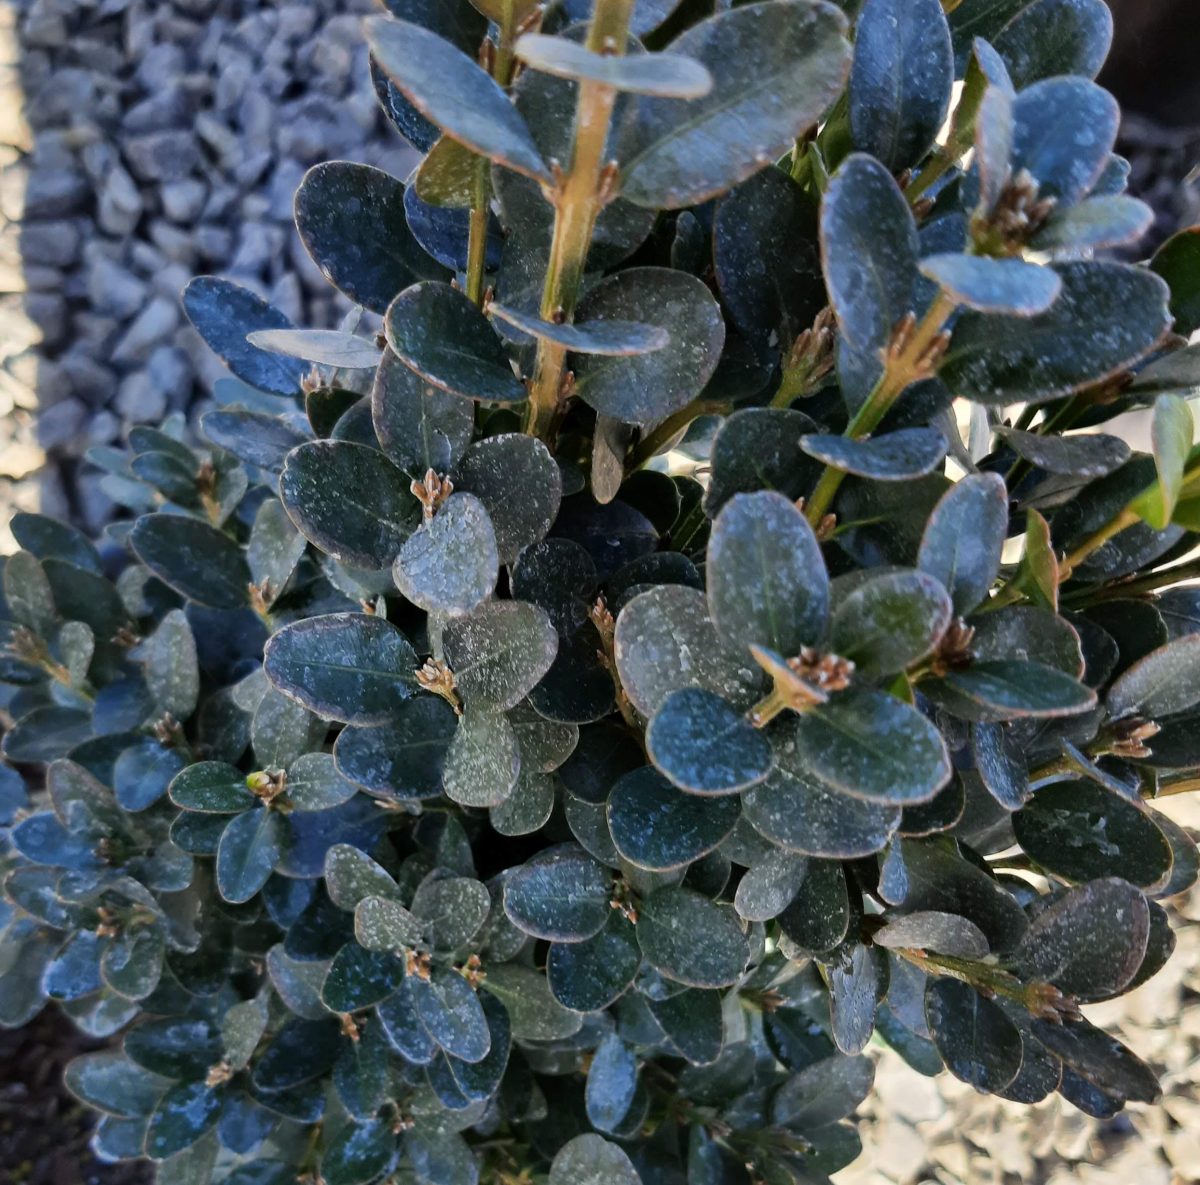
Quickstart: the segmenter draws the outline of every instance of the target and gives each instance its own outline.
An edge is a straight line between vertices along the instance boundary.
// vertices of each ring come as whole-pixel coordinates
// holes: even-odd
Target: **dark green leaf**
[[[346,565],[375,571],[388,568],[419,521],[419,506],[409,489],[410,481],[379,452],[364,445],[341,441],[316,441],[299,446],[288,455],[280,480],[280,496],[292,520],[311,542]]]
[[[1034,1037],[1062,1060],[1067,1068],[1098,1089],[1120,1100],[1154,1103],[1162,1096],[1155,1073],[1149,1067],[1120,1042],[1084,1020],[1079,1020],[1056,1024],[1046,1020],[1034,1020],[1031,1025]]]
[[[617,999],[632,982],[641,962],[641,954],[633,925],[618,912],[612,911],[604,929],[594,937],[578,943],[556,943],[551,945],[547,961],[549,987],[555,999],[572,1011],[587,1012],[605,1009]]]
[[[854,58],[849,87],[849,121],[855,147],[879,159],[894,174],[918,163],[932,145],[947,115],[954,78],[954,65],[949,28],[939,0],[868,0],[857,22]]]
[[[162,513],[142,516],[136,521],[129,540],[139,559],[165,583],[189,599],[214,608],[235,609],[247,605],[250,572],[241,549],[228,535],[197,519]]]
[[[945,458],[947,447],[945,437],[936,429],[926,427],[903,429],[877,437],[861,440],[836,435],[810,434],[801,437],[800,444],[805,453],[837,469],[877,481],[907,481],[934,471]]]
[[[517,403],[526,399],[526,390],[513,371],[500,340],[483,313],[461,292],[444,283],[426,282],[413,285],[398,296],[387,310],[385,328],[389,344],[398,357],[426,382],[443,391],[469,399],[501,403]]]
[[[322,811],[338,806],[347,801],[357,792],[358,787],[339,773],[332,755],[320,752],[302,754],[288,769],[286,785],[287,799],[293,809],[301,811]]]
[[[933,951],[960,958],[976,961],[984,959],[989,953],[989,945],[983,932],[967,918],[939,911],[916,911],[891,920],[875,933],[872,940],[878,945],[889,948],[913,948]]]
[[[575,394],[601,414],[627,423],[652,424],[665,418],[700,393],[716,369],[726,334],[718,304],[701,280],[682,272],[652,267],[630,268],[600,282],[581,299],[577,313],[579,320],[589,324],[640,322],[661,328],[669,334],[667,344],[653,352],[622,356],[582,353],[574,358]]]
[[[679,788],[694,794],[717,795],[734,793],[760,781],[769,773],[773,760],[770,745],[765,736],[720,697],[700,688],[684,688],[670,694],[654,716],[646,733],[647,752],[654,764]]]
[[[444,700],[431,696],[423,696],[405,703],[385,725],[372,728],[346,728],[339,735],[333,753],[341,774],[375,794],[386,798],[421,799],[437,797],[442,793],[442,776],[446,752],[457,727],[457,716]]]
[[[412,900],[412,913],[424,923],[430,944],[436,950],[453,951],[476,939],[491,909],[491,900],[486,888],[482,883],[469,876],[443,876],[432,876],[423,882]]]
[[[298,234],[324,276],[353,302],[382,314],[397,293],[421,279],[443,279],[445,273],[419,248],[408,229],[404,208],[404,185],[380,169],[347,161],[328,161],[309,170],[295,195],[295,218]]]
[[[858,350],[871,351],[885,347],[897,323],[913,309],[919,247],[917,229],[909,206],[888,170],[872,157],[857,153],[847,158],[830,182],[824,196],[821,214],[821,240],[823,267],[830,299],[846,342]]]
[[[873,1033],[876,1011],[887,990],[887,960],[882,950],[855,942],[848,951],[843,948],[829,968],[830,1018],[831,1034],[839,1050],[845,1054],[859,1055],[869,1042]]]
[[[560,1041],[572,1036],[582,1028],[583,1017],[563,1007],[551,993],[545,974],[533,968],[512,963],[491,966],[484,982],[485,989],[500,999],[509,1013],[513,1038],[524,1041]]]
[[[1013,428],[1000,427],[996,434],[1019,456],[1029,461],[1035,466],[1051,474],[1089,478],[1102,477],[1120,468],[1129,459],[1131,452],[1128,444],[1119,437],[1101,434],[1083,433],[1075,435],[1055,435],[1021,431]]]
[[[1154,223],[1154,212],[1146,203],[1138,199],[1122,195],[1092,197],[1071,208],[1054,211],[1032,239],[1030,245],[1040,251],[1067,250],[1095,250],[1124,246],[1138,242]]]
[[[1088,261],[1054,265],[1062,281],[1062,293],[1048,311],[1026,319],[969,311],[959,316],[939,376],[954,393],[987,404],[1039,402],[1061,397],[1122,371],[1150,352],[1170,325],[1165,285],[1150,273],[1117,263]]]
[[[325,854],[324,877],[327,892],[334,905],[345,910],[354,910],[363,898],[374,895],[391,897],[397,895],[396,885],[391,875],[366,853],[348,844],[333,844]]]
[[[868,1057],[836,1055],[813,1063],[788,1079],[772,1097],[772,1122],[802,1131],[819,1129],[849,1117],[868,1096],[874,1083],[875,1064]]]
[[[643,901],[637,924],[638,942],[647,961],[668,977],[691,986],[715,988],[734,984],[741,975],[750,954],[749,942],[732,907],[714,903],[695,891],[679,887],[665,887],[654,892]]]
[[[588,1071],[585,1098],[588,1117],[591,1123],[600,1130],[610,1132],[617,1128],[628,1111],[635,1095],[638,1082],[638,1058],[616,1033],[610,1033],[599,1045]]]
[[[503,710],[511,709],[533,688],[550,667],[557,649],[557,634],[544,611],[526,602],[487,602],[468,616],[451,620],[445,631],[446,658],[455,676],[457,688],[468,702]]]
[[[924,573],[899,571],[880,575],[866,580],[837,605],[831,625],[831,644],[837,655],[855,662],[858,675],[869,678],[902,670],[928,653],[949,626],[953,610],[949,597],[939,581]]]
[[[192,1146],[217,1123],[223,1103],[223,1094],[201,1082],[180,1083],[171,1088],[159,1101],[148,1125],[145,1150],[148,1157],[155,1160],[164,1160]]]
[[[1170,310],[1173,317],[1175,333],[1189,335],[1200,327],[1200,227],[1191,227],[1180,231],[1160,246],[1148,266],[1167,283],[1170,290]]]
[[[633,54],[621,56],[597,53],[565,38],[529,33],[520,37],[515,54],[534,70],[572,80],[596,82],[619,91],[666,98],[695,99],[705,96],[712,89],[713,79],[701,63],[677,54]]]
[[[492,807],[501,805],[509,798],[516,784],[520,769],[520,754],[515,734],[504,713],[488,705],[468,704],[446,752],[443,771],[443,784],[446,795],[460,805],[474,807]]]
[[[344,613],[312,617],[283,628],[271,638],[264,655],[264,669],[275,687],[320,716],[356,724],[380,723],[389,720],[414,692],[417,656],[403,634],[384,619],[366,614]]]
[[[780,155],[823,114],[844,82],[851,52],[844,36],[845,19],[831,7],[790,0],[786,3],[726,12],[692,27],[671,43],[671,51],[694,59],[707,67],[714,85],[704,97],[692,100],[644,99],[639,105],[636,132],[622,160],[621,194],[642,206],[677,208],[698,203],[734,186]],[[753,86],[748,88],[744,63],[755,63]]]
[[[592,937],[604,929],[609,916],[612,893],[612,876],[582,850],[567,847],[552,849],[513,871],[504,884],[504,910],[508,917],[523,931],[537,938],[561,942],[578,942]]]
[[[235,407],[209,411],[201,417],[201,426],[205,438],[244,462],[275,472],[281,469],[288,452],[309,439],[309,434],[289,418],[283,418],[271,414]]]
[[[640,322],[605,319],[580,323],[562,323],[547,321],[497,303],[492,303],[487,310],[491,315],[536,338],[553,342],[565,349],[582,354],[621,356],[645,354],[663,349],[671,339],[665,328]],[[605,58],[606,61],[632,61],[628,58]]]
[[[421,114],[472,150],[547,184],[552,179],[526,125],[501,87],[468,56],[429,30],[406,21],[375,17],[366,22],[367,39],[375,58],[396,86]],[[447,78],[456,80],[453,89],[445,87]]]
[[[103,1114],[126,1118],[148,1117],[153,1111],[157,1102],[169,1085],[169,1081],[137,1065],[123,1054],[115,1052],[99,1052],[78,1057],[69,1063],[64,1074],[65,1084],[72,1094]]]
[[[281,854],[283,838],[283,827],[280,817],[276,812],[264,807],[257,807],[235,816],[222,833],[216,856],[216,882],[221,896],[229,902],[242,903],[250,900],[265,884]]]
[[[720,1056],[724,1040],[724,1023],[721,991],[688,989],[660,1000],[647,1000],[650,1011],[674,1047],[692,1064],[705,1065],[715,1063]]]
[[[983,997],[968,984],[950,978],[934,978],[929,981],[926,992],[926,1017],[934,1043],[951,1073],[984,1094],[1004,1089],[1016,1076],[1021,1066],[1022,1048],[1020,1033],[997,1004]]]
[[[346,1124],[330,1141],[322,1155],[320,1164],[321,1174],[327,1185],[366,1185],[382,1176],[396,1163],[398,1148],[391,1119],[381,1118]]]
[[[713,518],[734,494],[765,489],[777,490],[791,501],[810,490],[820,474],[820,464],[805,454],[802,443],[804,434],[812,432],[816,425],[802,412],[770,408],[746,408],[736,411],[723,421],[713,442],[710,464],[712,473],[704,499],[704,510]]]
[[[795,897],[778,918],[778,923],[784,935],[802,951],[821,954],[834,950],[846,939],[851,917],[851,906],[846,876],[842,866],[837,860],[815,859],[809,861],[806,877]]]
[[[950,594],[956,611],[961,614],[969,612],[983,600],[999,572],[1002,548],[1007,531],[1007,491],[1002,479],[996,474],[972,474],[954,484],[934,508],[922,537],[918,559],[919,568],[940,581]]]
[[[921,682],[921,686],[940,706],[963,719],[984,722],[993,722],[1024,717],[1059,717],[1075,715],[1088,711],[1095,706],[1096,696],[1092,690],[1072,677],[1042,663],[1005,660],[978,661],[963,670],[949,672],[944,678]]]
[[[920,264],[920,271],[962,305],[979,311],[1026,318],[1045,311],[1059,296],[1062,287],[1060,277],[1049,268],[1016,259],[996,259],[958,254],[937,254],[924,257]]]
[[[641,1185],[641,1178],[623,1148],[595,1134],[589,1133],[572,1138],[559,1149],[550,1167],[549,1185]]]
[[[38,513],[19,511],[12,516],[9,528],[19,547],[40,559],[57,558],[96,574],[101,575],[101,560],[95,546],[75,527]]]
[[[479,499],[468,493],[454,493],[438,510],[434,517],[411,535],[401,548],[393,567],[396,586],[407,599],[428,612],[458,615],[471,611],[492,593],[499,564],[496,536],[486,509]]]

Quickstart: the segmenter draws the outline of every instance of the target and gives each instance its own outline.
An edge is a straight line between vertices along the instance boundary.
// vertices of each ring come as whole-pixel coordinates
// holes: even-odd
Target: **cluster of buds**
[[[411,491],[422,505],[424,522],[429,522],[443,503],[449,498],[455,488],[450,478],[438,475],[431,467],[421,480],[413,480],[410,487]]]
[[[432,960],[429,953],[411,948],[404,948],[403,953],[406,977],[415,977],[424,981],[429,982],[432,971]]]
[[[1054,197],[1040,197],[1038,182],[1025,168],[1007,179],[992,209],[977,211],[972,220],[972,236],[975,242],[989,254],[1002,255],[1016,255],[1045,223],[1056,205]]]
[[[184,734],[182,726],[170,712],[164,712],[162,716],[154,721],[152,726],[154,738],[165,748],[176,748],[181,746],[184,741]]]
[[[818,313],[811,327],[804,330],[795,337],[787,351],[784,361],[785,380],[789,393],[794,398],[810,394],[833,369],[835,363],[836,321],[832,308],[827,306]]]
[[[787,659],[787,667],[808,685],[826,693],[842,691],[849,687],[855,668],[854,662],[831,653],[823,653],[811,647],[804,647],[798,656]]]
[[[976,631],[961,618],[956,618],[948,627],[940,640],[928,666],[929,671],[937,677],[943,677],[952,671],[963,669],[970,665],[973,657],[970,647]]]
[[[918,320],[915,312],[909,311],[895,325],[883,353],[883,362],[889,372],[903,370],[909,382],[918,382],[934,377],[950,343],[950,332],[945,330],[938,332],[915,355],[910,356],[918,326]]]
[[[462,976],[473,988],[478,989],[486,978],[486,974],[483,970],[481,960],[478,954],[472,953],[463,965],[457,969]]]
[[[1144,743],[1161,731],[1161,726],[1155,722],[1138,717],[1129,717],[1113,722],[1106,730],[1101,742],[1105,753],[1128,759],[1143,759],[1152,755],[1152,750]]]
[[[425,690],[437,695],[446,700],[458,715],[462,715],[462,705],[456,690],[456,683],[453,673],[443,660],[430,658],[417,670],[415,677],[418,684]]]
[[[286,771],[282,769],[269,769],[256,772],[249,775],[246,780],[246,784],[251,793],[269,805],[281,794],[285,791],[287,783]]]
[[[1024,993],[1023,1002],[1032,1016],[1058,1024],[1064,1021],[1076,1021],[1082,1019],[1082,1013],[1077,1000],[1051,984],[1042,982],[1028,984]]]
[[[639,917],[638,911],[633,902],[632,888],[622,877],[615,882],[612,896],[610,900],[610,908],[621,913],[624,918],[630,922],[636,924]]]

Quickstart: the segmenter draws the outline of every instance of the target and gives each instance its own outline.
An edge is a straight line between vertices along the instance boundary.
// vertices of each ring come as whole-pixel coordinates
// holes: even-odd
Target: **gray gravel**
[[[345,309],[304,253],[291,225],[291,198],[307,167],[329,157],[369,162],[403,177],[414,157],[378,111],[367,74],[359,17],[375,6],[368,0],[7,0],[0,12],[0,527],[13,509],[39,507],[97,530],[113,510],[80,457],[89,446],[117,441],[133,424],[156,421],[169,411],[196,415],[219,368],[187,324],[179,306],[179,290],[193,274],[213,271],[247,283],[304,325],[331,326]]]

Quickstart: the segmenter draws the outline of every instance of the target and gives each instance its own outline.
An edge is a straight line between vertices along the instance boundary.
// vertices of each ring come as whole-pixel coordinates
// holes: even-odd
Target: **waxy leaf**
[[[234,609],[247,605],[250,572],[241,549],[228,535],[197,519],[171,514],[160,513],[142,516],[136,522],[130,537],[130,543],[139,559],[165,583],[190,600],[213,608]]]
[[[716,848],[732,830],[741,812],[736,796],[701,796],[684,792],[673,785],[652,768],[644,767],[623,776],[614,786],[608,802],[608,819],[613,841],[622,857],[639,867],[660,871],[682,868]]]
[[[264,654],[264,670],[275,687],[317,715],[354,724],[372,724],[386,722],[414,692],[417,656],[402,632],[382,618],[364,614],[342,613],[309,618],[283,628],[270,639]]]
[[[315,364],[341,369],[356,370],[375,369],[381,359],[381,349],[372,342],[352,334],[334,330],[304,330],[282,329],[257,331],[247,336],[249,342],[260,349],[293,357]]]
[[[1087,1083],[1117,1099],[1153,1103],[1160,1099],[1161,1091],[1156,1077],[1151,1069],[1119,1041],[1083,1019],[1057,1024],[1047,1020],[1034,1020],[1031,1025],[1034,1038],[1062,1060],[1068,1071],[1072,1071]]]
[[[938,911],[917,911],[891,920],[873,935],[872,942],[888,948],[912,948],[931,951],[975,961],[983,960],[989,953],[989,945],[983,932],[967,918]]]
[[[291,521],[281,503],[274,498],[263,501],[256,514],[247,547],[247,561],[254,581],[267,605],[273,603],[284,590],[304,553],[307,542]]]
[[[773,758],[770,745],[765,736],[720,697],[700,688],[685,688],[669,694],[651,721],[646,733],[647,752],[655,766],[679,788],[694,794],[711,795],[731,794],[763,780],[770,770]]]
[[[555,943],[551,945],[547,961],[547,973],[550,990],[557,1001],[572,1011],[587,1012],[607,1008],[630,986],[642,961],[633,925],[617,911],[611,911],[606,927],[592,938],[576,943]]]
[[[939,705],[960,718],[980,722],[993,722],[1024,717],[1060,717],[1077,715],[1095,707],[1096,697],[1094,691],[1071,676],[1041,663],[1000,660],[974,662],[966,669],[949,671],[943,678],[922,682],[921,686]]]
[[[675,208],[696,204],[737,184],[780,155],[826,111],[844,81],[850,57],[842,15],[830,6],[787,0],[783,3],[726,12],[691,27],[671,43],[671,52],[693,59],[706,67],[714,82],[710,92],[693,100],[644,98],[638,106],[636,129],[622,157],[621,194],[640,206]],[[747,86],[745,63],[754,62],[753,86]]]
[[[517,869],[506,879],[504,887],[504,910],[509,919],[523,931],[536,938],[560,942],[578,942],[592,937],[604,929],[611,911],[612,876],[581,849],[567,847],[552,849]]]
[[[205,438],[244,462],[278,473],[289,451],[310,439],[309,433],[292,419],[236,407],[206,412],[201,418],[201,425]]]
[[[685,99],[701,98],[712,90],[713,79],[701,62],[673,53],[616,55],[596,53],[566,38],[527,32],[520,38],[515,48],[516,55],[533,69],[570,80],[596,82],[619,91],[666,98]]]
[[[638,1058],[616,1033],[610,1033],[599,1045],[588,1071],[585,1098],[587,1112],[590,1122],[602,1131],[615,1130],[628,1111],[635,1095],[638,1082]]]
[[[1150,263],[1150,268],[1166,282],[1170,290],[1170,309],[1176,333],[1189,335],[1200,327],[1200,240],[1200,228],[1191,227],[1180,231],[1170,238],[1158,249]]]
[[[1109,691],[1106,702],[1109,713],[1115,718],[1138,716],[1155,719],[1185,711],[1200,701],[1200,633],[1191,633],[1175,639],[1146,655],[1127,669],[1113,684]]]
[[[525,123],[499,85],[464,53],[434,33],[410,22],[373,16],[366,23],[367,39],[375,58],[391,80],[420,113],[470,149],[534,179],[549,183],[552,178]],[[456,80],[453,89],[445,85],[449,78]]]
[[[202,1081],[174,1085],[158,1102],[147,1129],[145,1152],[149,1158],[160,1161],[165,1160],[191,1147],[218,1122],[224,1100],[220,1091],[209,1087]]]
[[[962,305],[979,311],[1025,317],[1044,312],[1058,297],[1062,287],[1060,277],[1049,268],[1015,259],[995,259],[954,254],[940,254],[923,257],[919,270]]]
[[[1022,848],[1036,864],[1064,880],[1082,882],[1109,876],[1120,877],[1141,888],[1152,888],[1168,873],[1172,860],[1171,847],[1148,811],[1135,803],[1091,781],[1080,779],[1054,783],[1039,789],[1029,804],[1012,816],[1013,829]]]
[[[456,686],[468,703],[474,702],[503,711],[514,707],[537,683],[550,668],[557,650],[557,634],[544,611],[524,601],[487,602],[469,615],[451,620],[445,632],[446,659],[455,675]]]
[[[1179,395],[1167,393],[1159,396],[1154,403],[1151,428],[1153,452],[1158,481],[1130,504],[1130,509],[1152,528],[1160,532],[1170,523],[1180,496],[1195,434],[1195,423],[1188,401]]]
[[[582,1028],[583,1017],[562,1006],[551,993],[545,975],[532,968],[512,963],[492,966],[484,982],[485,989],[500,999],[509,1013],[514,1038],[525,1041],[559,1041],[572,1036]]]
[[[670,341],[670,334],[663,327],[632,321],[602,320],[580,323],[546,321],[516,309],[493,302],[488,308],[489,313],[522,332],[541,340],[550,341],[570,351],[586,354],[621,356],[649,353],[664,348]],[[604,61],[631,60],[617,58]]]
[[[795,505],[777,493],[764,492],[737,495],[724,507],[714,523],[708,549],[707,562],[709,611],[720,636],[733,649],[758,644],[787,656],[797,655],[802,647],[816,643],[824,629],[828,611],[828,579],[819,545],[808,521]]]
[[[893,174],[919,163],[931,146],[948,112],[954,76],[954,62],[949,28],[939,0],[868,0],[857,20],[854,57],[849,86],[849,120],[854,146],[880,160]]]
[[[808,761],[812,774],[839,791],[869,801],[899,806],[930,801],[948,779],[951,771],[945,744],[938,730],[916,709],[882,692],[864,689],[839,693],[828,702],[798,716],[794,735],[798,753]]]
[[[380,169],[346,161],[330,161],[309,169],[295,195],[295,222],[301,240],[326,279],[354,302],[382,315],[398,292],[422,279],[441,279],[445,275],[418,246],[407,226],[404,206],[405,186]]]
[[[850,1116],[868,1096],[874,1083],[875,1063],[866,1057],[835,1054],[806,1067],[788,1079],[772,1098],[771,1116],[775,1123],[806,1132],[824,1128]]]
[[[291,322],[284,314],[241,285],[213,276],[201,276],[192,280],[184,290],[182,302],[187,316],[206,343],[229,367],[236,376],[251,386],[274,395],[293,397],[298,393],[308,367],[298,360],[268,353],[250,344],[246,339],[248,333],[258,330],[292,328]]]
[[[913,309],[919,250],[918,232],[909,205],[889,171],[873,157],[857,153],[847,158],[830,182],[823,199],[820,224],[823,269],[830,299],[846,342],[858,350],[875,352],[886,345],[896,324]]]
[[[515,733],[503,712],[488,705],[469,702],[466,707],[445,754],[442,780],[445,794],[460,805],[474,807],[492,807],[502,805],[513,792],[520,771],[520,755]]]
[[[853,661],[860,676],[869,678],[902,670],[929,653],[950,623],[954,607],[940,581],[922,572],[897,571],[867,579],[838,604],[832,618],[831,641],[833,649],[839,656]]]
[[[419,521],[419,506],[409,489],[410,481],[378,450],[355,443],[339,441],[316,441],[299,446],[288,455],[280,480],[280,497],[292,520],[311,543],[349,566],[377,571],[388,568]]]
[[[423,282],[406,289],[388,307],[385,326],[388,343],[400,359],[428,383],[448,393],[466,398],[502,403],[518,403],[526,399],[526,390],[514,373],[499,338],[482,312],[460,291],[445,283]]]
[[[788,851],[772,849],[746,871],[737,887],[734,904],[739,915],[749,921],[766,921],[775,917],[787,907],[799,891],[807,874],[808,862],[803,856]]]
[[[643,901],[637,924],[637,938],[645,959],[667,977],[695,987],[717,988],[734,984],[741,975],[750,954],[749,942],[732,907],[715,903],[695,891],[680,887],[665,887],[657,890]]]
[[[1063,284],[1060,296],[1046,312],[1024,319],[967,310],[955,323],[949,349],[938,374],[954,393],[987,404],[1047,401],[1120,372],[1151,351],[1170,324],[1165,286],[1152,274],[1113,262],[1073,262],[1053,265]]]
[[[950,594],[956,612],[963,614],[972,610],[983,600],[998,575],[1003,544],[1007,533],[1007,491],[1003,480],[996,474],[972,474],[953,485],[940,500],[930,516],[923,535],[918,556],[918,567],[941,582]]]
[[[555,1156],[550,1168],[549,1185],[641,1185],[641,1178],[624,1149],[594,1133],[577,1136],[563,1145]]]
[[[902,429],[876,437],[860,440],[842,436],[813,433],[800,437],[800,445],[805,453],[834,468],[877,481],[907,481],[931,472],[938,468],[946,456],[947,442],[942,433],[931,427]]]
[[[1022,1047],[1020,1032],[997,1004],[985,998],[968,984],[950,978],[934,978],[929,980],[926,992],[926,1017],[933,1041],[951,1073],[983,1093],[993,1093],[1004,1088],[1016,1077],[1021,1065]]]
[[[1018,455],[1045,472],[1058,475],[1092,478],[1105,476],[1121,467],[1129,459],[1131,452],[1129,445],[1117,436],[1088,433],[1061,436],[1028,432],[1001,426],[996,434]]]
[[[283,824],[278,813],[265,807],[257,807],[233,817],[222,833],[216,855],[216,883],[221,896],[231,903],[242,903],[250,900],[268,880],[282,852]]]
[[[663,329],[669,336],[665,346],[652,352],[620,356],[582,353],[574,359],[575,394],[601,414],[627,423],[652,424],[679,410],[700,393],[716,369],[726,335],[718,304],[701,281],[683,272],[662,268],[629,268],[600,282],[583,297],[576,312],[580,321],[598,328],[605,322],[639,322]]]
[[[386,723],[378,727],[348,727],[340,733],[334,747],[334,756],[338,769],[345,777],[383,798],[416,799],[434,798],[442,794],[442,777],[446,753],[457,728],[458,717],[444,700],[431,696],[420,696],[401,705]]]
[[[437,511],[434,517],[411,535],[402,547],[393,567],[396,586],[407,599],[426,611],[455,616],[470,612],[492,593],[499,564],[495,532],[483,503],[471,493],[454,493]]]
[[[376,1118],[360,1123],[348,1123],[330,1140],[321,1157],[320,1168],[323,1179],[330,1185],[365,1185],[386,1173],[396,1162],[398,1150],[398,1142],[390,1121],[385,1118]]]
[[[1154,212],[1146,203],[1138,199],[1122,195],[1089,198],[1070,208],[1054,211],[1030,241],[1031,246],[1039,251],[1070,250],[1096,250],[1127,245],[1138,242],[1154,223]]]
[[[390,460],[413,479],[420,480],[430,468],[439,473],[450,472],[470,443],[474,427],[474,405],[427,383],[388,349],[380,362],[371,391],[372,420],[379,443]]]
[[[231,814],[240,812],[254,806],[258,801],[247,787],[245,775],[234,767],[223,762],[205,761],[186,766],[172,780],[169,787],[171,801],[184,810],[218,814]]]

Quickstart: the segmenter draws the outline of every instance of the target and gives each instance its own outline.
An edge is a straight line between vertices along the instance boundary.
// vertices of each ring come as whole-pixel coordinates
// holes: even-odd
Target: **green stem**
[[[1108,600],[1136,597],[1179,583],[1200,578],[1200,556],[1180,564],[1154,572],[1140,578],[1111,584],[1094,591],[1085,591],[1068,598],[1073,603],[1093,603]]]
[[[922,362],[956,307],[955,299],[943,290],[915,328],[909,340],[897,354],[888,358],[884,372],[862,405],[851,419],[843,435],[850,439],[862,439],[875,430],[903,391],[916,380],[925,376],[921,372]],[[827,466],[806,504],[805,513],[811,524],[818,525],[826,514],[846,475],[844,471]]]
[[[697,400],[676,412],[663,421],[641,440],[631,455],[628,468],[630,472],[637,470],[655,456],[680,432],[696,419],[709,415],[726,416],[731,410],[731,405],[727,402],[711,400]]]
[[[546,321],[572,321],[596,219],[606,200],[604,189],[606,165],[604,156],[617,92],[613,87],[585,80],[578,89],[572,161],[554,190],[555,222],[539,315]],[[548,436],[556,419],[564,385],[566,349],[545,339],[539,339],[525,430],[540,437]],[[624,54],[633,0],[597,0],[585,47],[595,53]]]
[[[1161,784],[1153,798],[1159,798],[1197,791],[1200,791],[1200,776],[1194,773],[1181,776],[1173,780],[1168,780]]]

